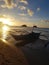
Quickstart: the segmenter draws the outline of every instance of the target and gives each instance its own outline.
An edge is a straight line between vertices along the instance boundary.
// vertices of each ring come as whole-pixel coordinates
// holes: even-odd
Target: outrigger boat
[[[24,35],[16,35],[10,34],[17,40],[31,40],[35,39],[35,40],[39,38],[40,34],[40,33],[31,32],[31,33]]]
[[[15,35],[11,34],[13,38],[17,41],[21,41],[17,43],[16,42],[16,46],[25,46],[23,45],[27,44],[31,42],[34,42],[39,38],[40,34],[40,33],[31,32],[31,33],[24,35]]]

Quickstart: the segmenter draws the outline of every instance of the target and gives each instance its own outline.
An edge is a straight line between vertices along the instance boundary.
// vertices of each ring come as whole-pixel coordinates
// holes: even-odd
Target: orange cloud
[[[28,2],[25,0],[20,0],[20,2],[25,4],[28,5]]]
[[[14,3],[13,0],[4,0],[5,4],[0,6],[3,8],[7,8],[5,7],[9,8],[9,9],[17,6],[18,5]]]
[[[32,10],[28,9],[27,11],[30,16],[33,16],[34,12]]]

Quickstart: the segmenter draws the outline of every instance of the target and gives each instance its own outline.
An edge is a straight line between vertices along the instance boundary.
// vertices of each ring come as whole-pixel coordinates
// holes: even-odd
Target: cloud
[[[4,16],[5,15],[0,15],[0,18],[3,18]]]
[[[47,23],[48,22],[49,24],[49,20],[41,20],[41,22],[46,22]]]
[[[26,14],[22,13],[18,14],[21,16],[26,16]]]
[[[28,5],[28,2],[25,0],[20,0],[20,3],[24,3],[24,4]]]
[[[37,11],[40,11],[40,8],[37,8]]]
[[[34,12],[32,10],[28,9],[27,11],[30,16],[33,16]]]
[[[4,15],[0,15],[0,18],[13,18],[11,16],[3,14]]]
[[[49,20],[45,20],[45,22],[49,22]]]
[[[26,10],[26,7],[24,6],[19,6],[18,8],[21,10]]]
[[[5,4],[0,6],[3,8],[9,8],[9,9],[17,6],[18,5],[14,3],[13,0],[4,0]]]

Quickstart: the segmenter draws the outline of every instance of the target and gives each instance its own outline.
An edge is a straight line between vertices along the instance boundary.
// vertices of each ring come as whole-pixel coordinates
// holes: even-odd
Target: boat
[[[16,45],[17,46],[24,46],[24,45],[29,43],[34,42],[39,38],[40,34],[40,33],[31,32],[31,33],[24,35],[15,35],[11,34],[13,38],[17,41],[19,41],[21,42],[17,42]]]
[[[39,38],[40,34],[41,33],[35,33],[34,32],[24,35],[12,35],[15,39],[19,41],[19,40],[23,40],[21,42],[17,43],[16,44],[16,48],[17,46],[20,50],[21,49],[25,56],[28,61],[29,65],[37,65],[35,64],[40,65],[49,65],[49,49],[47,49],[48,44],[49,44],[48,40],[43,40]],[[33,40],[34,38],[34,42]],[[30,41],[31,40],[33,41]]]
[[[31,40],[35,39],[35,40],[39,38],[40,34],[40,33],[31,32],[31,33],[24,35],[15,35],[11,34],[12,36],[13,37],[15,38],[13,39],[20,40]]]

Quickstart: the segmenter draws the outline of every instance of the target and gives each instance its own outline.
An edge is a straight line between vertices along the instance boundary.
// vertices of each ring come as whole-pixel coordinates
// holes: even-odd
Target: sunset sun
[[[11,19],[7,17],[3,17],[3,15],[0,19],[0,25],[2,33],[1,31],[1,36],[4,40],[5,39],[7,35],[9,30],[10,30],[10,25],[12,25],[11,20]]]
[[[11,20],[7,18],[8,19],[4,18],[0,18],[0,22],[3,22],[4,24],[11,25]]]

